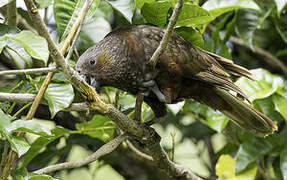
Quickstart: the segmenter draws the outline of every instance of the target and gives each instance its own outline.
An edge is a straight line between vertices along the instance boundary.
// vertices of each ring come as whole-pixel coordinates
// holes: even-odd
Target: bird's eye
[[[95,64],[95,60],[91,59],[93,60],[90,60],[90,64],[93,65]]]

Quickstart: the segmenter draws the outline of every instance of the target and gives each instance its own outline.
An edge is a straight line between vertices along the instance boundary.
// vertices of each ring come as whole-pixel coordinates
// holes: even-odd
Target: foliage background
[[[169,105],[169,112],[167,116],[153,126],[162,137],[161,143],[171,158],[174,147],[174,161],[183,165],[200,176],[207,179],[230,179],[234,178],[251,179],[287,179],[287,157],[286,142],[287,131],[286,127],[287,113],[286,59],[287,55],[287,23],[286,0],[270,0],[258,1],[244,0],[186,0],[174,31],[196,46],[234,60],[238,64],[250,69],[256,78],[257,82],[235,77],[236,83],[249,97],[255,107],[277,122],[279,129],[276,133],[265,138],[260,138],[239,128],[233,124],[222,114],[194,101],[190,100],[173,105]],[[6,102],[0,102],[0,131],[2,140],[0,144],[1,155],[5,150],[5,144],[10,146],[20,157],[19,163],[11,174],[14,178],[40,178],[28,173],[51,164],[82,159],[96,150],[104,143],[112,139],[115,133],[115,125],[106,117],[90,112],[72,112],[62,111],[73,102],[80,102],[84,101],[65,77],[61,73],[57,73],[44,96],[46,103],[40,106],[33,121],[23,121],[28,105]],[[79,55],[102,38],[113,29],[132,24],[142,24],[147,23],[162,27],[166,26],[176,0],[165,0],[161,1],[149,0],[97,0],[87,14],[77,45],[77,51]],[[7,16],[6,5],[12,0],[0,1],[0,16],[1,20],[0,29],[0,70],[31,68],[48,66],[51,62],[46,40],[31,32],[33,26],[25,9],[18,7],[18,27],[11,25],[7,25]],[[166,179],[146,163],[135,157],[125,143],[114,152],[93,163],[77,169],[60,171],[41,178],[76,179],[80,178],[91,179]],[[67,36],[85,0],[73,0],[69,1],[59,0],[35,0],[52,35],[60,47]],[[8,75],[0,77],[0,92],[6,92],[37,93],[45,75]],[[120,91],[118,107],[128,116],[133,117],[135,100],[133,96]],[[112,88],[102,88],[100,92],[107,102],[115,103],[116,90]],[[152,119],[154,115],[148,106],[144,104],[143,109],[142,120],[147,121]],[[28,132],[25,139],[15,137],[13,132]],[[74,67],[77,58],[76,52],[68,62]],[[21,18],[32,28],[27,30],[27,26],[22,25]],[[141,148],[137,142],[133,142],[137,147]]]

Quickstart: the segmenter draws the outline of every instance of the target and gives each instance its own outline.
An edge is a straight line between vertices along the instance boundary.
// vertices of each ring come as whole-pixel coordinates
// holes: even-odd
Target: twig
[[[212,147],[211,137],[206,137],[205,139],[205,143],[208,151],[210,162],[210,171],[211,171],[210,173],[212,178],[216,178],[215,166],[216,166],[215,154],[213,146]]]
[[[16,74],[20,75],[33,74],[41,73],[56,72],[58,71],[56,67],[46,67],[44,68],[38,68],[28,69],[14,70],[10,70],[0,71],[0,75],[5,75]]]
[[[158,47],[154,53],[153,54],[151,58],[149,63],[154,67],[156,66],[158,59],[160,56],[165,50],[168,43],[170,37],[173,31],[173,27],[174,27],[178,18],[179,14],[181,11],[183,4],[183,0],[177,0],[177,2],[175,6],[174,10],[171,17],[166,30]]]
[[[34,171],[34,173],[40,174],[44,174],[60,170],[67,169],[77,168],[95,161],[102,156],[103,156],[110,153],[116,149],[128,136],[124,134],[122,135],[120,135],[114,139],[109,142],[105,144],[101,147],[95,152],[91,155],[81,160],[73,162],[67,162],[59,164],[53,165]]]
[[[138,93],[136,98],[135,111],[135,120],[139,122],[141,122],[141,112],[142,106],[144,95],[142,93]]]
[[[24,29],[29,30],[36,34],[38,34],[36,30],[28,23],[27,22],[25,18],[24,18],[19,14],[17,14],[18,22],[18,26],[20,29]]]
[[[287,67],[281,60],[274,56],[270,53],[262,48],[256,46],[255,48],[254,46],[254,52],[259,55],[265,58],[262,59],[265,60],[266,63],[272,67],[273,67],[279,70],[285,74],[286,76],[287,74]],[[246,48],[250,49],[244,42],[244,41],[236,37],[232,36],[228,39],[233,43]]]
[[[11,26],[16,26],[17,24],[17,12],[16,5],[16,1],[14,1],[10,2],[7,6],[7,16],[8,16],[7,20],[7,24]]]
[[[150,156],[144,153],[139,150],[128,140],[126,142],[130,150],[134,152],[136,155],[142,159],[146,160],[144,161],[149,161],[153,163],[153,158]]]
[[[172,140],[172,151],[171,160],[174,161],[175,147],[175,137],[176,133],[174,132],[175,133],[170,133]]]
[[[35,94],[23,93],[8,93],[0,92],[0,101],[4,101],[20,103],[26,104],[27,103],[34,101],[34,100],[36,97],[36,95]],[[85,102],[83,103],[73,103],[67,108],[63,110],[65,111],[87,111],[93,109],[88,105],[89,104]],[[43,104],[47,104],[44,99],[40,101]]]
[[[17,118],[18,115],[32,104],[32,102],[29,103],[24,106],[13,115],[12,118],[15,118],[13,119]]]

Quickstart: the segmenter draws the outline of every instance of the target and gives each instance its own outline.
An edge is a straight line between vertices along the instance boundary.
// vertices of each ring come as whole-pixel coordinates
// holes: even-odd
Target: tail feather
[[[255,79],[249,71],[245,68],[241,66],[234,64],[233,61],[217,55],[213,53],[207,51],[203,51],[212,57],[217,60],[217,62],[229,73],[238,76],[244,76],[252,80],[254,80]]]
[[[266,136],[273,133],[277,130],[277,126],[275,122],[274,122],[265,115],[258,111],[248,104],[241,98],[233,95],[224,89],[208,85],[202,82],[197,82],[193,81],[188,87],[181,92],[184,98],[191,98],[207,105],[216,110],[220,111],[231,119],[234,123],[247,130],[252,132],[257,135],[262,136]]]
[[[235,123],[244,128],[256,134],[261,136],[265,136],[272,133],[277,130],[277,125],[270,119],[267,116],[253,108],[253,107],[245,103],[239,98],[235,96],[232,95],[226,91],[219,88],[215,88],[215,91],[218,96],[219,97],[223,99],[230,107],[230,108],[220,110],[224,113],[224,114],[231,118]]]

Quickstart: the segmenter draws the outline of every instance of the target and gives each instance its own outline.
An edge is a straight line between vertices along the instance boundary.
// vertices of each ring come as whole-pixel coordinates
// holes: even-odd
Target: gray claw
[[[159,89],[156,83],[155,84],[152,89],[152,90],[155,94],[161,103],[162,102],[167,103],[171,103],[170,100],[167,99],[164,95],[163,93],[162,95],[162,93]]]
[[[151,81],[144,82],[142,83],[143,87],[153,87],[155,85],[155,81],[153,80],[149,80]]]

